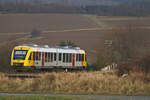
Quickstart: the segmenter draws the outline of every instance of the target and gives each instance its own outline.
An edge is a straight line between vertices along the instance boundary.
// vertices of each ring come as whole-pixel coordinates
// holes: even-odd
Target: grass
[[[85,15],[83,16],[87,17],[97,24],[99,26],[102,28],[107,29],[111,29],[113,27],[117,27],[121,25],[122,26],[130,25],[134,24],[132,25],[137,25],[142,27],[146,27],[144,26],[149,25],[148,21],[150,17],[136,17],[122,16],[117,16],[119,17],[115,16],[104,16],[90,15]]]
[[[109,25],[105,24],[105,22],[98,17],[100,16],[92,15],[83,15],[85,16],[92,20],[92,21],[102,28],[107,28],[108,26]],[[105,18],[105,17],[104,16],[104,18]],[[103,18],[102,17],[102,19],[103,19]]]
[[[56,96],[58,97],[50,96],[0,96],[0,100],[115,100],[113,99],[102,99],[88,98],[72,97],[68,97]]]
[[[115,72],[111,71],[112,72],[105,72],[97,71],[95,72],[72,72],[74,73],[68,72],[69,73],[62,72],[58,73],[54,72],[50,73],[46,73],[39,75],[41,76],[40,78],[28,79],[18,79],[20,78],[13,79],[9,79],[9,78],[4,76],[4,74],[0,74],[0,92],[19,92],[38,93],[59,93],[66,94],[110,94],[129,95],[150,95],[150,84],[149,82],[145,82],[136,74],[132,74],[129,76],[125,78],[119,77],[116,76]]]

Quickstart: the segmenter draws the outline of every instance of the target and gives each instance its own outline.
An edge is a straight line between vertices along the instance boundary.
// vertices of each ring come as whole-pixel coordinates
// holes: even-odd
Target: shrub
[[[91,64],[89,65],[88,63],[86,70],[89,71],[93,71],[99,70],[104,67],[101,66],[96,65],[98,64]]]
[[[150,71],[150,55],[145,57],[144,57],[135,63],[137,63],[138,70],[141,70],[139,71],[146,73],[144,74],[148,74]]]
[[[130,70],[131,72],[131,67],[130,62],[122,62],[118,64],[117,69],[117,74],[118,76],[122,76],[124,74],[129,74]]]
[[[13,49],[13,47],[17,45],[19,43],[15,42],[6,42],[8,43],[3,43],[5,44],[0,45],[0,71],[2,72],[7,71],[11,68],[10,67],[11,53]]]
[[[66,46],[66,45],[65,41],[61,41],[59,44],[59,46]]]
[[[73,42],[69,40],[65,41],[64,40],[60,42],[59,45],[60,46],[68,46],[77,47],[77,45]]]
[[[124,74],[128,74],[136,72],[143,73],[143,77],[145,77],[149,74],[147,73],[150,73],[150,56],[147,56],[134,60],[126,62],[120,62],[122,63],[118,64],[117,71],[118,76],[120,76]]]
[[[103,53],[99,53],[97,57],[96,65],[99,66],[105,67],[108,61],[106,57]]]
[[[40,30],[35,29],[33,30],[32,30],[31,34],[31,38],[37,37],[40,36],[41,32]]]

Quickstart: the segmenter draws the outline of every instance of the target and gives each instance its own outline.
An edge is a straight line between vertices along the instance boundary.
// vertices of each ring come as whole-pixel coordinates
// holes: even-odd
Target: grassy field
[[[57,72],[47,73],[40,74],[40,78],[20,79],[18,78],[14,79],[10,79],[2,74],[1,72],[0,77],[0,92],[13,92],[39,93],[49,93],[68,94],[106,94],[113,95],[111,94],[126,95],[150,95],[150,85],[149,81],[144,81],[141,73],[133,73],[129,76],[124,78],[122,77],[118,77],[115,72],[116,71],[97,71],[95,72],[71,72],[73,73],[68,72],[68,73],[63,72],[55,73]],[[150,78],[150,74],[146,77],[149,79]]]
[[[62,96],[55,97],[51,96],[53,97],[43,96],[0,96],[0,100],[120,100],[118,99],[102,99],[88,98],[72,97],[60,97]]]
[[[85,16],[94,21],[97,25],[102,27],[105,28],[109,28],[121,26],[132,25],[136,26],[145,27],[150,25],[149,21],[150,19],[150,17],[135,17],[121,16],[117,17],[119,16],[101,16],[89,15],[85,15]]]

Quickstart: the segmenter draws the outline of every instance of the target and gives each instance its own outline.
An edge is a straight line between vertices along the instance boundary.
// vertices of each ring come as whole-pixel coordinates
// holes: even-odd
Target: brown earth
[[[14,40],[19,42],[19,44],[26,43],[32,43],[41,44],[46,45],[44,44],[53,45],[58,45],[61,41],[65,41],[69,40],[73,42],[81,47],[87,51],[88,58],[88,62],[91,63],[95,62],[96,60],[97,55],[96,51],[97,51],[100,46],[101,48],[104,43],[103,42],[104,36],[108,35],[109,31],[112,27],[131,24],[137,23],[135,24],[141,27],[144,26],[148,27],[150,25],[149,21],[150,19],[149,17],[145,18],[123,17],[95,17],[91,17],[75,14],[0,14],[0,43],[4,43],[8,41],[14,41]],[[30,33],[33,29],[37,29],[42,31],[40,37],[32,38],[30,38]],[[146,30],[149,31],[149,29]]]
[[[81,15],[74,14],[70,15],[72,14],[1,14],[0,17],[0,42],[3,43],[7,41],[14,40],[15,40],[19,41],[20,45],[22,43],[35,43],[40,44],[57,45],[62,41],[64,40],[65,41],[69,40],[80,46],[82,48],[86,50],[88,55],[89,55],[88,60],[91,62],[95,61],[96,57],[95,53],[95,49],[94,49],[99,40],[102,35],[103,31],[101,33],[101,29],[92,29],[96,27],[98,25],[88,18]],[[25,37],[29,37],[30,34],[29,33],[34,29],[38,29],[42,31],[42,33],[40,37],[31,39],[32,38],[27,38]],[[89,59],[89,58],[93,58],[91,59]],[[94,56],[93,54],[94,52]]]
[[[43,31],[48,30],[57,30],[72,29],[85,28],[94,27],[97,25],[94,22],[83,16],[76,14],[0,14],[0,33],[7,33],[12,32],[10,33],[21,32],[30,32],[34,29],[38,29]]]

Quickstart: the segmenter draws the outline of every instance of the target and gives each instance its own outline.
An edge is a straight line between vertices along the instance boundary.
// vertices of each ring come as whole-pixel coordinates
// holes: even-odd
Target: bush
[[[69,40],[65,41],[61,41],[59,44],[59,46],[68,46],[77,47],[77,45],[73,42]]]
[[[144,74],[142,75],[148,75],[146,74],[150,73],[150,56],[145,56],[145,57],[130,61],[126,62],[120,62],[122,63],[118,64],[117,71],[118,76],[120,76],[124,74],[129,74],[135,72],[139,72]]]
[[[15,46],[19,43],[15,42],[7,42],[9,43],[5,43],[0,46],[0,70],[1,72],[5,72],[9,70],[10,70],[10,66],[11,56],[12,51],[14,47]]]
[[[118,76],[122,76],[124,74],[129,74],[131,70],[131,64],[128,62],[122,62],[118,64],[117,69],[117,74]]]
[[[104,67],[101,66],[96,65],[98,64],[93,64],[89,65],[88,63],[86,70],[89,71],[93,71],[102,70],[100,69]]]
[[[35,29],[33,30],[32,30],[31,34],[31,38],[37,37],[40,36],[41,32],[40,30]]]
[[[105,67],[108,62],[109,62],[105,55],[103,53],[99,53],[97,57],[96,65],[99,66]]]
[[[136,61],[137,69],[137,70],[142,72],[146,74],[150,73],[150,55],[145,57],[144,57],[139,60]]]
[[[61,41],[59,44],[59,46],[66,46],[66,42],[65,41]]]

